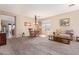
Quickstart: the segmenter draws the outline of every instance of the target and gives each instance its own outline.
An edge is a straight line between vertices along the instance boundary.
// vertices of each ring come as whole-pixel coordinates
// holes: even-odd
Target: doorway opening
[[[0,26],[1,24],[1,29],[0,27],[1,32],[6,33],[7,38],[11,38],[15,37],[15,33],[16,35],[15,30],[16,26],[15,21],[15,17],[11,16],[4,15],[0,15],[0,19],[1,23]]]

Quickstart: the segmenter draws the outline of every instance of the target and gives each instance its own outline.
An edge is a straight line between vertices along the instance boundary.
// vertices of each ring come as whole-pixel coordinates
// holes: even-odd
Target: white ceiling
[[[15,14],[29,17],[34,17],[36,15],[40,17],[41,18],[43,18],[55,15],[60,14],[66,12],[75,11],[73,10],[78,10],[79,9],[79,5],[75,5],[71,7],[70,7],[66,4],[0,4],[0,9],[6,11],[11,12]]]

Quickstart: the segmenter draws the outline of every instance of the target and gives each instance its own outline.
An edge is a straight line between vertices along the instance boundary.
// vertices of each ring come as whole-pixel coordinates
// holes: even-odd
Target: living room
[[[55,16],[53,15],[53,16],[47,16],[46,14],[45,16],[47,16],[48,17],[38,16],[37,14],[36,17],[37,17],[37,21],[40,21],[42,23],[42,25],[40,24],[41,26],[42,33],[41,34],[45,34],[45,35],[52,35],[53,34],[53,32],[59,31],[59,32],[65,32],[66,30],[70,30],[71,32],[73,32],[74,37],[76,39],[76,36],[79,36],[79,31],[78,31],[79,29],[78,29],[78,25],[79,23],[78,22],[79,21],[78,18],[79,17],[78,14],[79,14],[78,5],[74,5],[74,6],[67,7],[68,9],[63,9],[61,12],[59,12],[59,14],[57,14]],[[25,22],[30,22],[32,26],[30,26],[31,28],[34,28],[34,23],[35,23],[35,15],[32,18],[29,18],[29,17],[22,17],[19,20],[22,18],[22,20],[20,21],[17,20],[18,23],[17,23],[18,25],[17,25],[17,31],[18,33],[17,33],[18,38],[20,36],[21,36],[23,31],[25,32],[25,36],[29,36],[29,33],[27,29],[27,32],[26,32],[27,27],[29,27],[27,24],[25,27],[23,23],[25,23]],[[68,11],[64,11],[64,10],[68,10]],[[64,22],[68,24],[64,24]],[[22,27],[19,27],[19,25]],[[42,19],[41,17],[43,17]],[[28,19],[30,20],[28,21]],[[67,22],[65,22],[66,20]],[[20,30],[18,30],[19,28]],[[25,19],[27,19],[25,20]],[[21,25],[21,24],[23,24]],[[50,6],[50,5],[49,5]],[[69,10],[68,9],[69,9]],[[62,11],[63,11],[63,12]],[[18,17],[19,18],[19,17]],[[24,20],[23,20],[24,19]],[[22,28],[23,27],[23,28]],[[48,27],[48,28],[47,28]],[[27,34],[28,33],[28,34]]]
[[[78,43],[79,39],[79,27],[78,29],[79,22],[78,17],[79,19],[79,5],[77,4],[49,4],[51,5],[47,4],[33,4],[35,5],[31,4],[26,4],[28,5],[24,4],[25,5],[18,4],[20,5],[14,4],[11,5],[7,4],[1,4],[0,7],[0,16],[3,15],[3,16],[7,16],[14,17],[15,22],[12,24],[15,24],[15,32],[14,36],[4,41],[6,42],[5,45],[1,45],[0,54],[7,55],[7,54],[12,55],[65,55],[63,54],[68,55],[74,55],[72,54],[78,55],[79,53],[77,52],[79,52],[78,48],[79,48],[78,46],[79,42]],[[2,30],[1,25],[2,27],[2,23],[0,23],[1,24],[0,27],[1,32],[3,33]],[[64,44],[65,42],[69,44]],[[57,41],[61,41],[62,42],[57,42]],[[8,18],[11,20],[13,19]],[[55,41],[52,40],[56,39],[55,40]],[[2,21],[2,18],[1,19]]]

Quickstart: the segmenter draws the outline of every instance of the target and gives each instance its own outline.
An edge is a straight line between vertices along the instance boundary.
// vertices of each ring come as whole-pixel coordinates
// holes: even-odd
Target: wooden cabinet
[[[0,33],[0,45],[5,45],[6,43],[6,33]]]

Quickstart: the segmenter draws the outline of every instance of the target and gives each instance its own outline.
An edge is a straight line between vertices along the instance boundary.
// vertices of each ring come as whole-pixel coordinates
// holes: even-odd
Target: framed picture
[[[31,22],[24,22],[24,26],[31,26]]]
[[[63,18],[65,19],[61,19],[60,22],[60,26],[70,26],[70,18]]]

